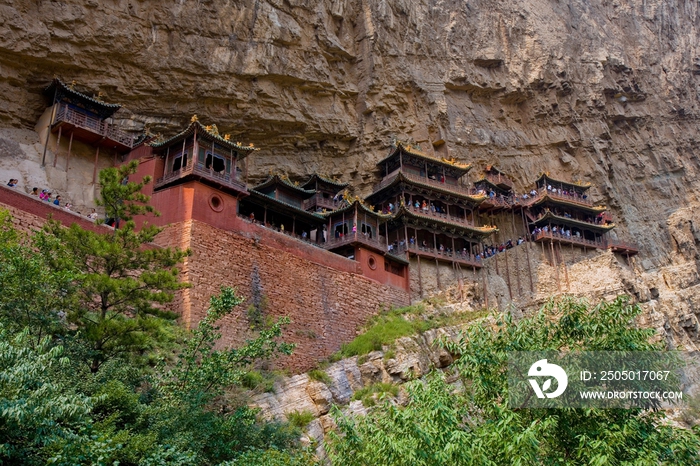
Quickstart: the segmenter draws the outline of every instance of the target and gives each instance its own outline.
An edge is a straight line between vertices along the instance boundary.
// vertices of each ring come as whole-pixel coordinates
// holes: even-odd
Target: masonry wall
[[[222,320],[223,345],[236,344],[251,336],[250,323],[247,313],[249,307],[262,304],[262,312],[267,317],[289,316],[293,322],[285,329],[284,340],[298,344],[294,354],[274,363],[296,371],[306,371],[341,348],[341,344],[353,340],[362,325],[382,307],[409,305],[408,293],[398,288],[381,284],[351,271],[326,266],[310,257],[304,247],[314,248],[279,233],[263,229],[256,235],[247,236],[219,229],[197,220],[190,220],[168,226],[157,238],[158,244],[190,247],[192,254],[183,266],[183,278],[194,286],[181,292],[176,303],[182,310],[183,321],[187,326],[195,324],[204,316],[210,296],[218,292],[221,286],[235,286],[245,298],[245,303]],[[270,246],[272,238],[262,238],[266,235],[300,243],[301,254]],[[318,249],[316,253],[319,259],[331,253]],[[355,264],[350,260],[336,256],[340,260]]]

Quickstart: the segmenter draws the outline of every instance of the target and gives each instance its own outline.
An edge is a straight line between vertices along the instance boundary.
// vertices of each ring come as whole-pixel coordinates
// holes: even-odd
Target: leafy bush
[[[363,405],[366,407],[374,406],[376,403],[376,395],[389,394],[394,397],[398,396],[399,387],[390,383],[374,383],[355,392],[352,397],[352,400],[362,400]]]
[[[301,411],[303,412],[295,411],[286,414],[288,420],[291,425],[302,429],[304,428],[315,419],[315,415],[311,412],[307,410]]]
[[[318,369],[314,369],[310,371],[309,370],[308,375],[310,379],[324,383],[329,386],[332,382],[331,378],[325,371]]]

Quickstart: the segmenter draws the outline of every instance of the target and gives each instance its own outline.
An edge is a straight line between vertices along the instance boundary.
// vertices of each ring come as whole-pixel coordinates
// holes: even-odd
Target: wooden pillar
[[[54,169],[56,167],[58,155],[60,148],[60,143],[62,132],[62,124],[59,128],[59,130],[57,140],[56,150],[54,154],[54,158],[53,165]]]
[[[420,255],[416,255],[417,259],[418,269],[419,292],[421,299],[423,296],[422,277],[421,270],[421,266]]]
[[[509,270],[509,264],[507,251],[508,250],[504,249],[503,254],[505,259],[506,271],[506,280],[510,299],[512,302],[513,298]]]
[[[554,248],[553,244],[553,240],[550,240],[550,248],[552,256],[553,265],[555,268],[555,274],[557,283],[558,291],[561,292],[561,286],[558,267],[556,260]]]
[[[567,291],[571,291],[567,268],[566,263],[567,262],[563,260],[563,253],[561,243],[559,243],[559,250],[561,255],[560,260],[563,266],[565,277],[565,278],[567,285]]]
[[[66,172],[68,171],[71,154],[73,138],[73,132],[71,131],[70,137],[69,139],[68,152],[66,164]]]
[[[442,290],[441,285],[439,273],[439,263],[437,258],[435,258],[436,268],[436,277],[438,289],[441,291]]]
[[[267,226],[267,206],[264,206],[264,212],[263,225],[266,226]]]
[[[98,161],[100,148],[98,144],[96,151],[94,161],[93,178],[92,183],[95,184],[96,182],[97,177]]]
[[[170,147],[168,147],[166,151],[166,155],[164,165],[164,170],[163,175],[165,176],[168,172],[168,167],[169,155]]]

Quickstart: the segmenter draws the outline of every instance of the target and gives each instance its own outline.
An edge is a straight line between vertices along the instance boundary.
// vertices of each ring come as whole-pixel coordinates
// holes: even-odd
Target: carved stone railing
[[[448,252],[445,250],[442,251],[436,248],[426,247],[420,246],[416,244],[409,244],[408,247],[409,252],[425,257],[435,258],[439,260],[444,260],[453,261],[476,267],[482,267],[483,263],[481,258],[477,259],[474,255],[467,253],[463,253],[460,251],[454,251]]]

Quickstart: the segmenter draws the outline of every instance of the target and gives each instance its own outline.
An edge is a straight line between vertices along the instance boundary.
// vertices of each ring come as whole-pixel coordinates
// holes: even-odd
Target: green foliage
[[[75,284],[81,275],[74,269],[67,267],[57,269],[52,267],[50,262],[42,252],[58,246],[51,238],[38,235],[31,239],[18,235],[11,226],[11,219],[6,211],[0,211],[0,288],[2,295],[0,302],[0,316],[14,332],[27,328],[36,343],[45,336],[64,333],[66,312],[75,307]]]
[[[309,379],[321,382],[327,385],[331,385],[332,381],[331,377],[324,371],[319,369],[313,369],[308,372]]]
[[[99,173],[102,199],[98,202],[105,207],[108,216],[122,219],[120,227],[112,232],[98,233],[81,229],[77,224],[65,229],[59,222],[48,222],[41,234],[36,235],[35,239],[46,263],[55,271],[71,277],[78,305],[68,308],[68,321],[91,345],[92,357],[89,365],[95,373],[104,362],[117,356],[138,356],[164,342],[172,340],[171,322],[176,316],[164,311],[163,305],[171,301],[174,292],[188,286],[179,281],[177,266],[189,252],[149,246],[161,229],[153,226],[144,226],[137,232],[131,217],[153,211],[150,206],[142,204],[149,199],[139,191],[150,179],[137,183],[125,181],[136,171],[138,164],[134,162],[119,168],[109,168]]]
[[[399,338],[424,332],[431,329],[468,322],[485,316],[487,312],[458,313],[440,314],[423,316],[425,309],[421,304],[411,306],[383,311],[371,319],[363,333],[349,343],[342,345],[338,360],[347,357],[366,354],[375,351],[381,350],[383,346],[391,344]]]
[[[515,322],[510,315],[498,316],[494,325],[483,322],[472,326],[457,343],[443,343],[452,353],[462,355],[454,364],[467,391],[453,389],[440,375],[434,374],[425,380],[407,383],[408,405],[400,408],[386,401],[363,418],[355,418],[335,413],[339,431],[331,435],[326,447],[334,464],[433,465],[453,464],[526,465],[540,464],[555,465],[687,465],[700,464],[700,440],[692,431],[673,427],[664,421],[663,413],[636,409],[510,409],[507,404],[507,355],[511,351],[556,350],[630,350],[634,351],[659,350],[659,346],[648,342],[654,331],[630,326],[642,310],[622,297],[611,303],[602,303],[592,308],[584,302],[569,299],[549,303],[535,316]]]
[[[353,400],[361,400],[364,406],[367,407],[374,406],[376,403],[377,395],[389,394],[394,397],[398,396],[399,387],[390,383],[383,383],[375,383],[365,387],[355,392],[352,397]]]
[[[294,412],[286,413],[289,423],[293,426],[303,429],[315,419],[315,417],[313,413],[307,410],[300,412],[295,410]]]
[[[159,214],[147,203],[151,198],[141,193],[142,188],[151,181],[151,176],[146,176],[139,182],[129,181],[130,176],[136,173],[138,168],[138,161],[134,160],[127,164],[121,166],[104,169],[99,173],[100,197],[96,201],[97,205],[104,206],[107,217],[127,221],[131,220],[134,216],[148,213]]]
[[[130,235],[137,235],[128,222],[107,239],[52,225],[29,239],[15,233],[8,216],[0,211],[0,345],[0,464],[25,465],[112,465],[133,466],[156,465],[275,464],[312,464],[311,455],[298,449],[298,429],[289,425],[261,421],[257,412],[230,395],[230,388],[257,377],[248,373],[265,359],[290,352],[293,346],[276,342],[287,319],[261,328],[256,337],[238,348],[213,349],[220,335],[216,322],[231,312],[243,300],[230,288],[211,299],[211,308],[199,327],[179,341],[174,339],[174,329],[159,308],[167,299],[160,279],[156,270],[146,267],[134,268],[118,280],[103,271],[128,257],[139,259],[150,250],[137,240],[140,250],[123,252]],[[141,360],[151,361],[169,351],[171,355],[155,367],[145,366]],[[111,346],[95,347],[101,331],[108,333]],[[99,320],[104,302],[108,303],[104,323]],[[92,364],[99,354],[99,365]]]
[[[45,464],[49,457],[49,452],[67,440],[78,437],[82,427],[87,424],[92,406],[91,398],[70,391],[54,380],[55,371],[67,367],[67,362],[61,346],[53,346],[49,337],[45,337],[35,345],[27,329],[19,333],[11,334],[5,330],[0,331],[0,463],[19,465]]]

